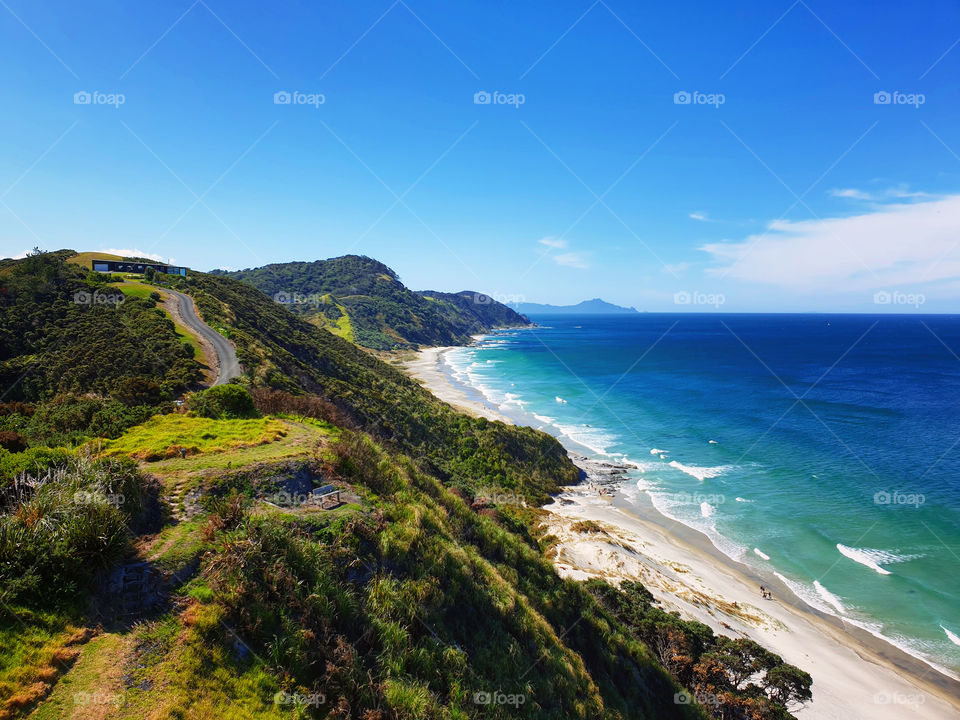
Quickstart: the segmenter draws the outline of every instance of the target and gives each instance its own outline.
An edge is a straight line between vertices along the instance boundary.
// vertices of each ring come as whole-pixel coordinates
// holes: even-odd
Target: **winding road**
[[[183,322],[192,330],[208,341],[212,345],[215,352],[218,372],[213,385],[223,384],[242,374],[234,346],[223,336],[205,323],[199,316],[196,311],[193,299],[189,295],[164,287],[164,291],[177,299],[178,311]]]

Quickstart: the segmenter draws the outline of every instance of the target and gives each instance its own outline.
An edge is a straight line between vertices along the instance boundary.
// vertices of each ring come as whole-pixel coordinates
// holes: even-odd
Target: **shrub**
[[[101,462],[79,457],[64,467],[33,475],[30,482],[8,487],[3,498],[4,509],[0,514],[0,602],[31,601],[39,606],[71,601],[89,583],[95,572],[107,569],[120,560],[129,548],[130,527],[144,521],[153,493],[150,483],[131,462]]]
[[[26,449],[26,441],[21,435],[13,431],[0,431],[0,446],[10,452],[15,453],[21,452]]]
[[[189,403],[190,409],[202,417],[213,419],[232,419],[255,418],[259,416],[250,393],[243,387],[235,384],[228,384],[215,386],[191,396]]]
[[[11,480],[21,473],[42,474],[52,468],[57,468],[66,465],[73,456],[69,451],[62,448],[53,448],[38,446],[19,452],[0,452],[0,485],[7,481]]]

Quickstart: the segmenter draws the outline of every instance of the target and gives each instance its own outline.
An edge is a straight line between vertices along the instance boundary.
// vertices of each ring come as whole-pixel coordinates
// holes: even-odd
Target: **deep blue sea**
[[[643,314],[626,316],[535,317],[536,329],[501,331],[445,356],[454,377],[476,389],[517,420],[551,432],[574,451],[633,464],[637,468],[623,492],[628,499],[646,491],[659,511],[706,533],[720,550],[770,576],[778,574],[798,596],[822,611],[837,615],[956,675],[960,667],[960,316]]]

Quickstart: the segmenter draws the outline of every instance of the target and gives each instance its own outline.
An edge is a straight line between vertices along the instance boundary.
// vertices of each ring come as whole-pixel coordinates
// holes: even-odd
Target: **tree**
[[[204,391],[196,393],[190,398],[189,407],[200,416],[215,419],[232,419],[253,418],[259,416],[250,393],[242,386],[234,384],[227,384],[212,387]]]
[[[153,282],[155,278],[156,270],[151,266],[147,266],[144,272],[144,276],[145,280],[149,282]]]
[[[812,699],[811,687],[812,679],[809,674],[792,665],[783,663],[774,667],[767,672],[763,681],[764,690],[772,700],[786,707],[793,703],[800,705]]]

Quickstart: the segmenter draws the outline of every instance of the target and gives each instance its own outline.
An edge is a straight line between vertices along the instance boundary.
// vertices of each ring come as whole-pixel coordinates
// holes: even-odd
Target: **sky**
[[[133,251],[207,271],[363,253],[389,264],[412,289],[479,290],[501,300],[570,303],[594,297],[648,311],[955,312],[960,308],[960,8],[953,0],[906,4],[889,0],[639,3],[622,0],[485,1],[391,0],[340,2],[214,0],[112,1],[0,0],[0,256],[18,256],[30,248]]]

